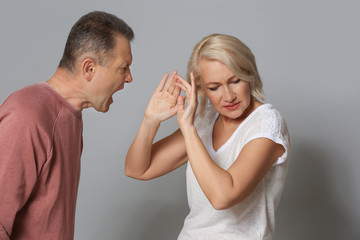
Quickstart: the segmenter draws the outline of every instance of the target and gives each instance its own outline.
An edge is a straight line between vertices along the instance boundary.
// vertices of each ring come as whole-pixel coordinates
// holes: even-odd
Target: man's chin
[[[112,96],[108,101],[106,105],[101,106],[101,107],[100,109],[96,109],[97,111],[105,113],[109,111],[110,107],[110,106],[113,102]]]
[[[110,107],[109,105],[105,107],[98,111],[101,112],[105,113],[109,111]]]
[[[109,103],[108,105],[99,107],[92,107],[98,112],[100,112],[105,113],[109,111],[110,107]]]

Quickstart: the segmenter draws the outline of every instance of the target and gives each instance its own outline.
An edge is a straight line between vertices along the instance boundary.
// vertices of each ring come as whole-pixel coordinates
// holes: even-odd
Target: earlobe
[[[95,74],[96,64],[94,60],[90,58],[87,58],[83,60],[82,65],[82,73],[84,77],[87,81],[91,81],[93,77]]]

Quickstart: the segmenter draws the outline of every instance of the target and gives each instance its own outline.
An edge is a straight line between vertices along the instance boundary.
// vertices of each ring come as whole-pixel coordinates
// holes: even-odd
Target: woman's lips
[[[227,105],[223,107],[226,108],[228,110],[233,111],[237,109],[239,107],[240,103],[239,101],[238,103]]]

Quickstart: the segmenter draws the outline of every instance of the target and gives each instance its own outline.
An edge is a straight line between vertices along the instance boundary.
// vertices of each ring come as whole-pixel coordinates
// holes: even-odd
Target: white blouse
[[[240,203],[228,209],[222,210],[215,210],[204,194],[195,177],[190,164],[188,164],[186,173],[188,201],[190,209],[190,214],[186,217],[183,228],[177,240],[187,240],[191,239],[206,240],[239,239],[243,240],[266,239],[272,239],[275,228],[275,213],[284,185],[288,167],[289,134],[285,121],[277,110],[270,104],[263,104],[253,111],[238,127],[224,145],[222,145],[216,152],[213,147],[212,138],[213,126],[219,114],[210,106],[207,107],[203,117],[196,117],[195,124],[198,133],[214,162],[224,169],[228,169],[234,163],[243,147],[250,141],[257,138],[267,138],[283,146],[285,150],[284,154],[278,159],[252,193],[244,200]]]

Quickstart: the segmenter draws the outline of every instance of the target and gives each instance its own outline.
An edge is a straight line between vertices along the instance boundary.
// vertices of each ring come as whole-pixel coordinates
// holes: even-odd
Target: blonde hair
[[[201,116],[204,111],[207,99],[201,88],[200,81],[200,76],[199,61],[203,59],[220,61],[224,64],[240,79],[249,83],[252,97],[260,101],[264,101],[264,95],[261,78],[258,72],[254,56],[249,48],[245,44],[235,37],[221,34],[212,34],[205,37],[195,46],[188,63],[187,74],[187,79],[190,80],[190,73],[193,72],[200,101],[200,107],[199,112]]]

